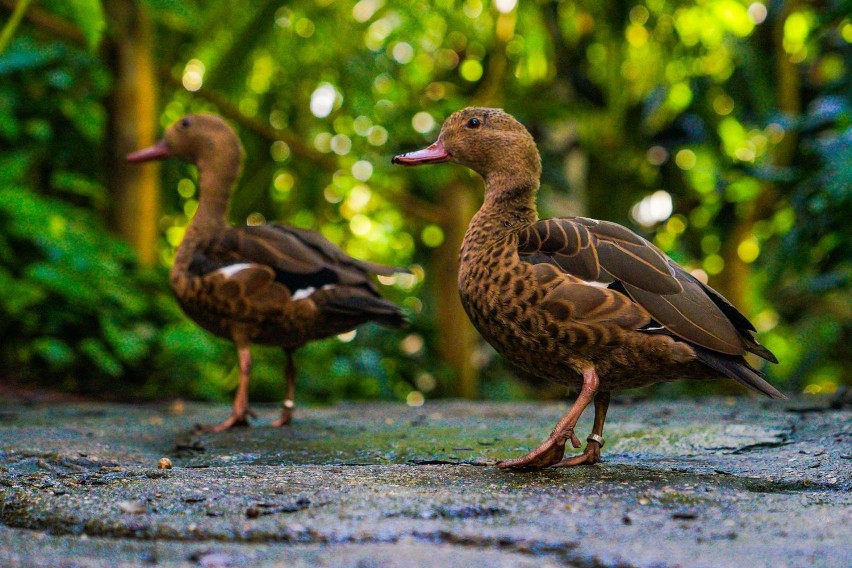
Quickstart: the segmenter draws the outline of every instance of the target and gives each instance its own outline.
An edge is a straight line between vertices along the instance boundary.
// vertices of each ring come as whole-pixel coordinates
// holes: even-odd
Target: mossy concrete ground
[[[596,466],[533,472],[506,472],[492,466],[498,458],[518,456],[544,439],[567,405],[433,402],[417,409],[393,404],[349,404],[298,411],[294,425],[284,429],[266,426],[276,414],[273,408],[261,408],[258,426],[217,434],[191,434],[193,424],[221,421],[228,413],[226,406],[190,404],[140,406],[104,404],[0,405],[0,566],[122,566],[126,565],[233,566],[277,564],[291,566],[851,566],[852,555],[852,411],[806,402],[780,403],[750,399],[705,399],[612,404],[605,433],[604,463]],[[591,411],[577,430],[582,439],[590,428]],[[171,458],[173,470],[156,469],[161,457]]]

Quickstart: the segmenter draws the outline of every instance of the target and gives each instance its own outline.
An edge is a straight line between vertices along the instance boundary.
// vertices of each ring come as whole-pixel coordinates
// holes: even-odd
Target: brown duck
[[[254,416],[248,405],[248,386],[252,362],[249,345],[254,343],[281,347],[286,353],[286,393],[281,416],[273,425],[287,425],[292,419],[296,373],[292,353],[307,342],[346,332],[369,321],[396,327],[406,324],[405,316],[395,304],[381,298],[370,274],[390,275],[400,270],[354,259],[317,233],[276,224],[233,227],[227,221],[229,198],[240,172],[244,152],[236,133],[219,117],[212,115],[189,115],[172,124],[158,144],[126,156],[132,163],[173,157],[197,165],[199,173],[199,206],[178,249],[170,277],[171,286],[186,314],[205,329],[236,344],[239,357],[240,379],[230,417],[221,424],[205,428],[216,431],[247,424],[248,415]]]
[[[540,157],[533,138],[515,118],[498,109],[470,108],[455,113],[445,121],[437,141],[426,149],[394,157],[394,163],[410,166],[451,161],[467,166],[482,176],[485,182],[484,204],[472,219],[460,250],[459,293],[470,319],[487,341],[522,372],[580,389],[580,395],[546,441],[525,456],[497,463],[501,468],[536,468],[599,463],[604,421],[612,391],[679,379],[707,380],[728,377],[772,398],[785,398],[743,359],[748,352],[777,363],[772,353],[756,342],[753,325],[719,293],[696,279],[648,241],[618,224],[579,217],[539,220],[535,202],[541,171]],[[563,459],[566,440],[578,449],[581,443],[573,431],[583,410],[594,401],[594,424],[583,455]]]

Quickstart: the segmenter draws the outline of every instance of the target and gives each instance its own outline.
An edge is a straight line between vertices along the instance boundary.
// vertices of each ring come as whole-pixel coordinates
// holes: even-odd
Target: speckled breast
[[[231,339],[242,335],[254,343],[277,346],[287,349],[295,349],[314,339],[325,336],[316,334],[316,309],[308,302],[291,302],[272,310],[251,304],[247,298],[237,293],[229,293],[227,287],[230,283],[223,278],[198,277],[182,273],[172,274],[171,281],[172,289],[184,312],[201,327],[218,336]]]
[[[212,303],[210,296],[209,283],[206,287],[201,278],[178,275],[172,275],[171,283],[173,291],[181,307],[188,317],[204,329],[218,336],[229,339],[233,339],[232,328],[233,321],[229,318],[223,317],[219,312],[219,308]]]
[[[570,385],[579,385],[583,380],[577,369],[580,363],[568,353],[571,349],[565,344],[558,345],[558,335],[548,330],[547,315],[537,307],[543,295],[530,266],[519,259],[516,250],[516,236],[512,234],[490,245],[473,246],[468,240],[460,253],[459,290],[461,302],[473,324],[484,338],[496,351],[521,370],[535,376]]]

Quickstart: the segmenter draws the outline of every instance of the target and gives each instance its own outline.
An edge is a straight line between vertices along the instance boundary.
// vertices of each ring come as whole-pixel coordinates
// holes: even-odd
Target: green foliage
[[[142,2],[155,18],[172,28],[180,30],[193,29],[193,22],[197,21],[199,17],[197,6],[192,2],[185,0],[142,0]]]
[[[132,250],[106,231],[102,217],[109,195],[104,187],[98,149],[105,139],[106,117],[102,101],[110,85],[110,76],[97,58],[61,42],[38,43],[29,36],[19,36],[0,58],[0,234],[0,285],[5,290],[0,301],[0,361],[5,372],[69,390],[120,395],[146,395],[195,392],[214,371],[221,373],[228,354],[227,346],[217,342],[184,320],[167,287],[165,271],[139,271]],[[182,343],[172,339],[183,330]]]
[[[71,390],[93,393],[108,392],[117,379],[122,381],[124,393],[142,392],[149,381],[162,384],[162,365],[174,350],[159,330],[179,320],[179,312],[162,283],[164,275],[140,273],[136,267],[133,254],[127,245],[106,233],[99,220],[89,212],[54,199],[39,196],[22,187],[6,186],[0,191],[0,245],[0,285],[4,290],[0,303],[0,333],[4,365],[20,375]],[[170,380],[165,391],[181,392],[191,388],[189,378],[197,375],[193,359],[182,357],[169,365]],[[206,343],[196,331],[189,340],[191,344]]]
[[[415,267],[413,278],[400,278],[383,290],[413,313],[415,325],[410,335],[364,327],[353,344],[333,339],[311,345],[299,352],[300,396],[322,400],[344,397],[404,398],[415,388],[432,396],[452,392],[452,375],[434,358],[436,301],[425,284],[434,278],[435,252],[452,232],[445,204],[452,192],[478,183],[459,167],[404,170],[389,167],[389,156],[433,141],[445,116],[469,103],[502,106],[522,119],[541,143],[545,173],[540,198],[542,215],[584,213],[633,225],[693,272],[706,277],[750,312],[764,341],[782,361],[766,370],[789,387],[829,391],[849,379],[850,301],[850,171],[850,58],[852,27],[846,3],[757,2],[734,0],[614,2],[362,1],[236,2],[143,0],[157,26],[157,61],[176,80],[163,84],[163,128],[186,112],[222,112],[236,124],[247,151],[246,173],[231,208],[233,222],[280,220],[319,231],[355,256]],[[109,139],[105,106],[114,76],[105,59],[30,30],[20,32],[0,60],[0,177],[7,223],[0,232],[3,284],[16,292],[3,299],[3,314],[24,333],[2,324],[4,362],[23,364],[55,383],[77,378],[80,387],[95,389],[118,377],[136,394],[156,396],[171,392],[219,398],[236,384],[232,347],[198,330],[180,314],[165,287],[165,275],[137,270],[131,254],[104,231],[102,219],[110,201],[102,156]],[[193,169],[170,163],[164,167],[162,254],[166,268],[199,201]],[[38,5],[79,26],[91,48],[105,25],[99,2],[49,0]],[[260,348],[252,396],[280,399],[282,354]],[[490,360],[482,393],[499,397],[527,396],[528,392]],[[640,205],[655,196],[671,203],[671,214],[643,218]],[[18,222],[26,218],[41,225],[29,231]]]
[[[810,271],[815,283],[832,282],[844,291],[849,255],[845,231],[814,206],[833,207],[842,220],[848,188],[842,175],[817,174],[816,140],[808,137],[810,117],[798,121],[782,108],[794,88],[795,104],[815,109],[820,99],[842,106],[848,93],[849,22],[839,1],[818,14],[805,5],[787,2],[764,9],[764,4],[725,0],[669,3],[523,2],[503,14],[488,2],[364,2],[356,3],[295,2],[282,7],[266,2],[249,14],[230,2],[201,7],[211,39],[191,42],[193,65],[177,63],[173,70],[183,76],[200,68],[201,88],[226,95],[246,117],[261,117],[307,144],[307,149],[285,145],[284,151],[244,129],[251,173],[232,210],[237,223],[257,211],[319,230],[355,254],[404,259],[409,255],[430,268],[431,248],[443,240],[443,228],[405,203],[409,195],[439,208],[449,186],[472,183],[465,174],[447,167],[401,172],[382,167],[390,155],[432,141],[447,114],[474,101],[503,106],[520,117],[543,142],[542,214],[564,214],[571,209],[634,225],[689,269],[707,277],[759,321],[761,335],[788,363],[765,370],[795,389],[826,375],[818,369],[789,362],[824,358],[832,369],[845,357],[836,347],[850,331],[846,308],[809,301],[802,275]],[[672,216],[647,220],[636,217],[636,203],[661,191],[673,202]],[[177,88],[165,110],[164,125],[187,111],[217,108]],[[798,316],[783,310],[777,266],[798,280],[788,291],[802,301]],[[801,319],[811,312],[830,332],[818,346],[797,340],[812,328]],[[775,62],[783,57],[799,65],[786,69],[800,88],[779,76]],[[814,245],[837,264],[836,269],[815,260]],[[808,269],[792,272],[788,254],[794,254]],[[746,284],[727,278],[735,271],[748,272]],[[371,166],[365,179],[355,175],[361,161]],[[179,229],[189,220],[180,214],[171,218]],[[834,170],[849,171],[835,160]],[[833,385],[848,379],[838,374]]]
[[[773,279],[787,277],[788,282],[794,279],[801,288],[796,294],[807,294],[802,299],[807,304],[818,295],[829,291],[846,289],[849,285],[852,253],[852,227],[848,221],[852,211],[852,96],[845,98],[830,96],[815,100],[802,121],[802,167],[797,171],[798,179],[791,189],[790,203],[796,222],[781,239],[779,250],[773,259]]]
[[[102,5],[100,0],[45,0],[43,3],[51,12],[76,24],[82,33],[89,49],[93,51],[97,48],[106,29],[106,20]]]
[[[781,330],[787,340],[782,347],[792,374],[812,375],[810,390],[820,392],[843,380],[852,362],[848,347],[852,332],[852,227],[849,222],[852,215],[852,96],[843,97],[831,95],[814,99],[801,123],[801,167],[796,171],[797,177],[790,187],[789,202],[776,213],[776,217],[794,217],[795,223],[774,243],[775,249],[768,267],[768,292],[785,324]]]

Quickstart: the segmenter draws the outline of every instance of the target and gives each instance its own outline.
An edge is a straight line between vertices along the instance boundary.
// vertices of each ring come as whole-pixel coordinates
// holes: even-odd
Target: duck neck
[[[178,248],[172,271],[173,277],[180,274],[188,268],[199,242],[209,236],[218,234],[228,227],[227,217],[231,191],[238,177],[240,164],[239,157],[236,161],[225,159],[199,159],[196,164],[199,172],[199,206],[188,226],[182,242]]]
[[[535,203],[535,198],[539,183],[537,178],[520,178],[516,175],[510,177],[490,176],[486,177],[485,199],[482,206],[474,216],[466,232],[460,253],[460,258],[463,268],[470,263],[471,259],[483,254],[489,254],[496,242],[509,238],[525,227],[535,222],[538,218]],[[464,269],[459,276],[463,279]]]
[[[523,175],[518,172],[496,172],[485,176],[485,198],[482,206],[477,214],[480,223],[494,224],[496,228],[502,231],[509,229],[518,230],[536,221],[538,218],[535,200],[539,184],[538,175]]]
[[[200,159],[197,163],[199,174],[199,205],[195,215],[190,223],[188,231],[204,233],[220,230],[228,225],[227,217],[231,191],[236,182],[239,171],[239,160],[227,159]]]

